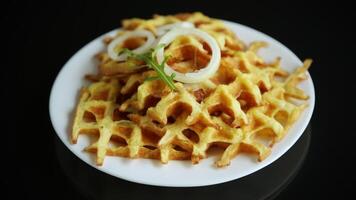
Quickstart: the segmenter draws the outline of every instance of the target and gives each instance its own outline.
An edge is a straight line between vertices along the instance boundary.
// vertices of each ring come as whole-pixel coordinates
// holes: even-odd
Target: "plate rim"
[[[71,148],[72,144],[66,140],[59,134],[56,126],[54,121],[53,110],[52,108],[54,105],[53,95],[58,83],[59,78],[68,64],[74,57],[99,39],[116,31],[121,28],[117,28],[112,30],[98,36],[87,43],[74,53],[70,57],[62,66],[60,70],[57,74],[55,79],[52,85],[49,98],[49,110],[50,120],[56,134],[64,145],[77,157],[82,161],[92,167],[111,176],[119,178],[128,181],[148,185],[154,186],[173,187],[196,187],[203,186],[214,185],[239,179],[257,172],[265,167],[269,166],[271,164],[276,161],[282,156],[298,141],[305,130],[310,121],[314,111],[315,105],[315,90],[313,81],[311,75],[307,70],[307,75],[310,83],[309,87],[310,91],[308,102],[308,107],[310,107],[310,112],[306,113],[306,115],[298,131],[298,136],[295,137],[286,149],[277,153],[272,161],[261,164],[252,170],[248,170],[248,172],[237,178],[233,176],[228,178],[220,178],[219,180],[215,179],[215,180],[207,183],[197,184],[191,184],[191,185],[175,183],[163,184],[157,183],[157,181],[145,180],[138,179],[132,176],[128,177],[111,173],[111,172],[103,167],[99,167],[92,163],[86,160],[81,157],[81,152],[78,152]],[[229,26],[239,26],[243,28],[257,33],[262,36],[267,38],[280,48],[284,49],[287,53],[291,55],[301,64],[303,63],[296,54],[283,44],[277,40],[270,36],[260,31],[245,25],[235,22],[227,20],[219,19]],[[302,118],[300,118],[296,121],[298,121]]]

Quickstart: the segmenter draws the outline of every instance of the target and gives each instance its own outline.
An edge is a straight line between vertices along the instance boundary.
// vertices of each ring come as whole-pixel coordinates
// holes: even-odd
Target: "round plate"
[[[98,64],[94,57],[98,52],[103,51],[105,47],[102,40],[105,35],[115,35],[116,29],[97,38],[78,51],[63,67],[57,77],[53,85],[50,97],[49,108],[51,120],[54,128],[59,137],[66,146],[79,158],[93,167],[116,177],[130,181],[150,185],[184,187],[211,185],[237,179],[250,174],[270,164],[276,160],[288,150],[298,139],[302,134],[311,118],[314,107],[315,98],[313,82],[308,73],[308,79],[299,85],[306,93],[310,97],[308,101],[309,106],[304,110],[300,117],[289,130],[285,137],[279,143],[275,144],[269,157],[261,162],[257,161],[256,157],[250,155],[240,154],[231,162],[230,166],[222,168],[216,168],[213,162],[218,158],[214,155],[202,160],[198,165],[192,165],[190,161],[171,161],[167,164],[161,164],[160,161],[147,159],[132,159],[106,156],[103,166],[96,166],[95,161],[95,155],[83,151],[84,148],[90,144],[90,138],[81,134],[76,145],[70,143],[70,132],[74,109],[78,100],[79,89],[88,83],[84,80],[84,75],[96,72]],[[227,26],[240,38],[247,44],[253,41],[265,41],[269,43],[269,47],[260,50],[259,55],[263,57],[266,61],[271,61],[278,57],[282,57],[281,64],[282,68],[289,72],[302,65],[301,60],[292,52],[286,47],[274,39],[260,32],[248,27],[232,22],[224,21]]]

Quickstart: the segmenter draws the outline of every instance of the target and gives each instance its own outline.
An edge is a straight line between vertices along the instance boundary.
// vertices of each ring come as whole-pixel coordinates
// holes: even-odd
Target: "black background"
[[[295,179],[280,195],[277,199],[295,199],[320,198],[321,196],[342,198],[350,193],[355,179],[352,161],[356,158],[353,147],[355,131],[350,130],[353,119],[348,115],[355,110],[355,101],[352,100],[355,87],[351,72],[355,66],[355,38],[351,29],[355,24],[351,5],[341,1],[319,2],[285,1],[281,2],[233,1],[154,1],[118,0],[116,1],[63,1],[43,2],[11,1],[1,6],[1,31],[3,46],[1,70],[3,86],[1,91],[2,99],[7,103],[2,104],[4,130],[3,130],[1,165],[6,167],[2,172],[1,182],[4,186],[4,196],[13,199],[20,196],[24,199],[33,198],[59,199],[70,198],[80,199],[84,198],[69,184],[67,179],[61,174],[55,154],[54,145],[55,134],[49,119],[48,103],[51,86],[62,65],[81,47],[101,34],[120,26],[120,21],[125,18],[136,17],[147,18],[156,13],[169,14],[180,12],[202,11],[209,16],[238,22],[250,26],[271,36],[287,46],[301,59],[313,58],[314,62],[310,70],[316,89],[316,106],[311,122],[313,131],[310,150],[303,167]]]

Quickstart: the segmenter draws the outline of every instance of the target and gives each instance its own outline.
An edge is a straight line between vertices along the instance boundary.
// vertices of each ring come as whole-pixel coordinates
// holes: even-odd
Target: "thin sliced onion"
[[[165,34],[167,32],[173,28],[183,27],[184,28],[193,28],[195,27],[194,24],[193,24],[189,22],[175,22],[177,23],[173,23],[161,26],[157,28],[157,36],[161,36]]]
[[[115,51],[116,46],[122,44],[126,40],[133,37],[144,37],[146,38],[146,42],[144,44],[137,48],[132,50],[133,53],[141,54],[149,50],[153,45],[155,41],[155,36],[150,31],[144,30],[138,30],[130,32],[129,32],[122,35],[113,40],[108,46],[107,49],[109,57],[113,60],[118,61],[123,61],[127,59],[127,55],[125,54],[118,55],[119,53]]]
[[[170,75],[175,73],[174,81],[175,80],[186,83],[194,83],[201,82],[211,77],[218,69],[220,63],[221,57],[220,49],[215,39],[207,33],[198,29],[194,28],[175,28],[163,35],[157,45],[163,44],[167,46],[178,37],[184,35],[193,35],[201,39],[208,44],[212,52],[212,55],[210,60],[206,67],[201,69],[194,72],[186,73],[182,73],[178,72],[173,69],[166,63],[164,70],[166,74]],[[157,52],[156,56],[159,63],[161,63],[164,59],[164,48],[160,48]]]

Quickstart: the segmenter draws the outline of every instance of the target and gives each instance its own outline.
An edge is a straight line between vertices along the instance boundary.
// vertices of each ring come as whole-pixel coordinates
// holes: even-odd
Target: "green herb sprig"
[[[159,80],[159,79],[163,81],[168,85],[171,90],[176,90],[173,79],[174,79],[175,75],[174,73],[169,76],[164,71],[164,66],[167,61],[169,58],[167,55],[162,62],[160,63],[159,64],[156,58],[156,53],[158,49],[163,48],[164,48],[164,44],[161,44],[145,53],[141,54],[137,54],[126,48],[121,51],[120,54],[124,53],[128,55],[129,58],[133,58],[142,61],[147,64],[148,67],[153,69],[157,72],[157,76],[149,77],[145,79],[149,81],[152,80]]]

